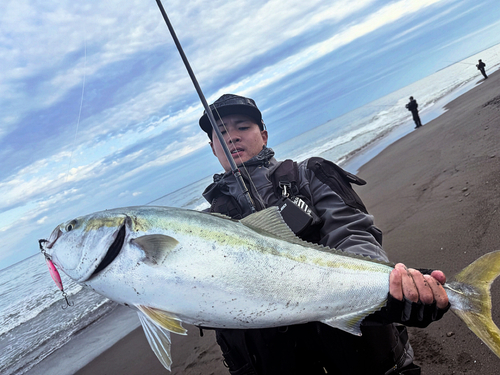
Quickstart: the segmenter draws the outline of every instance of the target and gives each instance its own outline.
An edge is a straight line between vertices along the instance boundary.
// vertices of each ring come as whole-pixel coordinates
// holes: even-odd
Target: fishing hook
[[[62,309],[66,309],[66,308],[74,305],[74,302],[70,302],[67,296],[67,293],[63,291],[62,294],[65,299],[67,305],[65,306],[61,306]]]
[[[70,306],[74,306],[74,303],[69,301],[67,294],[64,290],[61,279],[60,275],[52,261],[51,257],[46,251],[43,246],[43,244],[49,242],[48,240],[44,239],[39,239],[39,246],[41,251],[44,256],[52,278],[58,287],[61,291],[67,305],[61,309],[65,309]]]

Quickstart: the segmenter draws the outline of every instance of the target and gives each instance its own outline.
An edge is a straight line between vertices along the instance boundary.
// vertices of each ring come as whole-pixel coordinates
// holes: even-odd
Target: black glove
[[[431,322],[440,320],[449,309],[451,305],[448,303],[447,307],[443,309],[438,308],[435,301],[431,304],[424,304],[420,301],[416,302],[412,302],[405,297],[401,301],[388,294],[387,303],[381,310],[371,315],[368,319],[380,322],[384,324],[395,323],[399,323],[411,327],[426,328]],[[430,269],[417,269],[420,273],[429,275],[434,271]]]
[[[438,308],[435,301],[431,304],[423,304],[421,301],[413,302],[404,297],[402,301],[398,300],[389,294],[388,295],[387,305],[378,312],[385,323],[400,323],[410,327],[415,327],[424,328],[434,321],[440,320],[450,307],[450,303],[445,309]]]

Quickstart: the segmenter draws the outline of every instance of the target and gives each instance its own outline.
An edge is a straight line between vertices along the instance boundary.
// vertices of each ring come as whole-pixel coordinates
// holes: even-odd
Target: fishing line
[[[47,254],[43,245],[49,241],[42,239],[39,242],[39,246],[41,251],[44,256],[52,278],[58,287],[61,291],[64,298],[66,302],[66,307],[61,307],[64,309],[69,306],[73,306],[73,302],[69,301],[67,294],[64,289],[60,275],[52,261],[51,257]],[[85,37],[84,42],[84,72],[82,86],[82,90],[79,110],[76,129],[71,152],[68,164],[68,169],[66,175],[66,182],[68,181],[72,158],[75,147],[81,116],[83,104],[84,93],[86,77],[86,63],[87,59],[86,44],[86,32],[84,28],[84,33]]]
[[[86,78],[86,64],[87,60],[86,43],[86,33],[84,29],[85,38],[84,43],[84,60],[83,75],[82,90],[81,95],[80,106],[77,121],[76,129],[70,156],[68,164],[68,168],[66,176],[66,182],[67,182],[69,178],[69,174],[71,167],[72,157],[75,149],[76,141],[80,123],[83,104],[84,97],[84,93]]]

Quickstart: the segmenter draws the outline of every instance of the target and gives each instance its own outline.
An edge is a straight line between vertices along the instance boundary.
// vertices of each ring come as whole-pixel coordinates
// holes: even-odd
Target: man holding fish
[[[140,206],[109,209],[70,219],[57,226],[47,239],[40,239],[39,244],[53,278],[65,296],[57,268],[77,283],[136,311],[152,350],[167,370],[172,369],[171,333],[186,335],[183,323],[214,330],[230,374],[420,374],[420,368],[415,365],[405,326],[426,327],[450,309],[500,358],[500,330],[492,319],[490,285],[500,274],[500,250],[484,254],[445,284],[445,275],[439,271],[407,269],[403,264],[390,264],[381,246],[381,234],[350,184],[365,184],[362,180],[321,158],[311,158],[299,163],[288,160],[277,162],[266,145],[268,136],[254,100],[233,95],[223,95],[214,106],[221,130],[216,137],[228,147],[223,151],[232,161],[230,169],[221,155],[221,145],[215,138],[210,145],[227,172],[216,177],[203,194],[211,204],[210,213],[165,206]],[[199,124],[212,136],[203,116]]]
[[[409,343],[405,326],[425,327],[433,321],[440,319],[449,307],[448,297],[442,285],[447,280],[441,271],[420,271],[397,264],[390,275],[388,304],[381,310],[367,317],[361,325],[362,336],[354,335],[319,322],[313,322],[281,327],[254,329],[216,329],[217,340],[222,350],[225,362],[231,374],[407,374],[420,374],[420,368],[413,363],[413,351]],[[364,181],[324,159],[314,157],[298,163],[288,160],[279,163],[274,157],[274,152],[267,147],[268,134],[259,109],[252,99],[226,93],[210,107],[222,135],[237,166],[238,165],[257,212],[269,206],[277,206],[288,225],[301,239],[346,252],[388,262],[387,256],[382,248],[382,233],[374,224],[361,200],[351,187],[352,183],[364,186]],[[214,176],[214,181],[203,194],[211,205],[209,211],[221,213],[236,219],[242,219],[251,213],[221,145],[205,112],[198,122],[210,139],[210,146],[226,173]]]

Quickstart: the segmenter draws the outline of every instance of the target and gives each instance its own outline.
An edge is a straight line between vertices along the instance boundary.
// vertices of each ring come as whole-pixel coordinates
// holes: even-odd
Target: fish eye
[[[67,233],[68,232],[69,232],[74,229],[76,224],[76,220],[72,220],[71,222],[67,224],[65,229]]]

